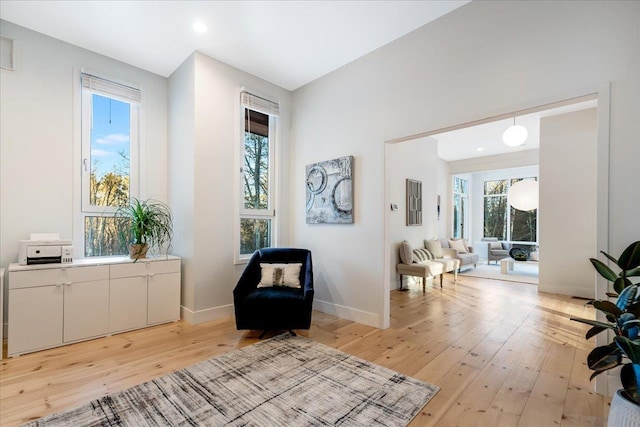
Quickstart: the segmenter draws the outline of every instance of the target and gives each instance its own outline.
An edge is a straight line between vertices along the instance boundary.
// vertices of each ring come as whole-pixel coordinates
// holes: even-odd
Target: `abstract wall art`
[[[354,159],[352,155],[331,160],[319,162],[306,166],[306,224],[349,224],[353,223],[353,171]]]
[[[416,225],[422,225],[422,182],[420,181],[410,179],[406,179],[406,199],[407,205],[406,210],[407,214],[406,223],[407,226]]]

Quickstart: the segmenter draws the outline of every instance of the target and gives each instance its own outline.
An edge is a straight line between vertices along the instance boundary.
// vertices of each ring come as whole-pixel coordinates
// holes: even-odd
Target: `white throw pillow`
[[[424,243],[425,248],[432,254],[435,259],[438,259],[443,257],[443,248],[440,241],[438,240],[425,240]]]
[[[257,287],[261,288],[278,286],[296,288],[301,288],[299,277],[302,264],[300,263],[272,264],[266,263],[260,263],[261,271],[261,280]]]
[[[402,263],[409,264],[413,263],[413,250],[410,244],[407,240],[404,240],[400,245],[399,251],[399,255],[402,262]]]
[[[457,253],[468,253],[463,241],[459,239],[460,240],[449,240],[449,242],[450,248],[455,249]]]

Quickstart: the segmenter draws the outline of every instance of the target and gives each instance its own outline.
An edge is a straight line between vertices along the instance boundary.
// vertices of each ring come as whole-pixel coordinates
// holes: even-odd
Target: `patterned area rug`
[[[32,426],[279,426],[406,426],[440,388],[414,379],[299,336],[291,336],[287,333],[216,357],[187,368],[120,392],[111,394],[74,409],[46,417],[25,425]]]

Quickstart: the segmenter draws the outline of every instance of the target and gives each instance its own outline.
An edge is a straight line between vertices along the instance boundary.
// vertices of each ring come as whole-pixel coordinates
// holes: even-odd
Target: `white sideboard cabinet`
[[[76,260],[73,264],[51,264],[22,266],[14,263],[9,266],[8,283],[8,339],[7,356],[13,356],[153,325],[178,320],[180,316],[180,259],[174,256],[143,259],[133,262],[127,258],[115,257]]]

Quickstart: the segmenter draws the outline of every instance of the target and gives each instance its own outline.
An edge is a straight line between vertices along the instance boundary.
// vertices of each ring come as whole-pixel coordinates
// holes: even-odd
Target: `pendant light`
[[[524,126],[515,124],[515,116],[514,119],[514,124],[504,131],[503,136],[503,142],[508,146],[513,147],[517,147],[523,144],[526,140],[528,136],[527,130]]]

